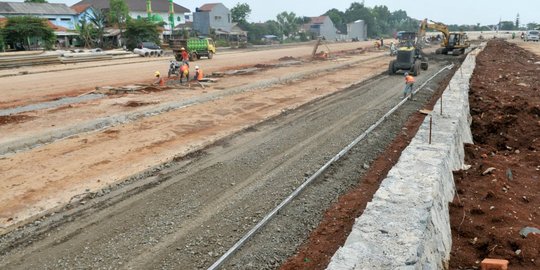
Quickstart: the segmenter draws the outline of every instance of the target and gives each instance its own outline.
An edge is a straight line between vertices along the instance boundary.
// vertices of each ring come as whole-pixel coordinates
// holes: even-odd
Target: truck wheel
[[[412,71],[413,76],[418,76],[420,73],[420,67],[419,63],[414,63],[412,67],[411,73]]]
[[[194,60],[199,59],[196,53],[195,52],[191,54],[190,55],[190,61],[196,61]]]
[[[208,54],[208,59],[212,59],[213,57],[213,53],[210,51]]]
[[[395,60],[392,60],[389,64],[388,70],[388,74],[391,75],[395,74],[395,70],[394,66]]]
[[[426,70],[428,69],[428,63],[426,62],[422,62],[421,65],[421,69]]]

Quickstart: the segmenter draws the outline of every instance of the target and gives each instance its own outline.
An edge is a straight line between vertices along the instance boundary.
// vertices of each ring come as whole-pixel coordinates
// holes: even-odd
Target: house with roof
[[[212,29],[218,34],[227,34],[231,31],[233,27],[232,16],[230,10],[226,6],[221,3],[209,3],[197,8],[193,15],[193,29],[202,35],[209,35]]]
[[[63,29],[71,30],[75,29],[76,22],[75,18],[76,12],[64,4],[56,3],[36,3],[14,2],[0,2],[0,17],[25,16],[35,16],[41,18],[47,19],[49,23],[54,25]]]
[[[171,26],[169,26],[169,4],[168,0],[152,0],[150,8],[154,21],[162,21],[167,25],[165,26],[166,32],[170,30]],[[146,4],[146,0],[125,0],[128,7],[130,17],[135,19],[146,18],[148,13]],[[82,0],[73,5],[72,8],[76,10],[81,9],[85,6],[89,6],[99,11],[107,12],[110,8],[110,0]],[[190,10],[173,2],[174,14],[174,22],[173,27],[179,24],[185,24],[186,20],[190,18]]]
[[[323,38],[327,40],[333,40],[337,39],[340,35],[338,30],[337,30],[329,16],[324,15],[316,17],[311,17],[309,23],[303,25],[302,28],[303,32],[312,33],[313,36]]]

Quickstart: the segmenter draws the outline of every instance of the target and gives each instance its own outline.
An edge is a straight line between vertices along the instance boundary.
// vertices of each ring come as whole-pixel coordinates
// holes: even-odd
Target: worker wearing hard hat
[[[189,68],[189,55],[187,51],[186,51],[184,47],[183,47],[180,49],[181,53],[182,62],[188,66]]]
[[[163,86],[165,83],[164,79],[160,76],[160,72],[159,71],[155,71],[154,73],[155,81],[153,83],[154,85],[158,85]]]
[[[413,89],[415,80],[413,76],[412,76],[407,72],[404,73],[405,77],[405,86],[403,95],[403,99],[407,98],[410,92],[410,99],[413,100],[413,96],[414,92]]]
[[[203,70],[198,67],[200,66],[196,66],[195,69],[195,74],[193,79],[199,82],[204,78],[204,75]]]
[[[183,63],[180,68],[180,82],[182,85],[183,78],[186,78],[186,82],[190,81],[189,80],[189,66],[185,63]]]

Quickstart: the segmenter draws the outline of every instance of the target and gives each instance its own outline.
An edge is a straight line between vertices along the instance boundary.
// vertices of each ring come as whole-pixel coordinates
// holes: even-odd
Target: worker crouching
[[[164,78],[160,76],[160,72],[159,71],[155,71],[154,73],[155,81],[153,83],[154,85],[165,86],[165,80]]]
[[[183,78],[185,78],[187,83],[189,80],[189,65],[185,63],[184,62],[180,68],[180,84],[182,84],[183,80]]]

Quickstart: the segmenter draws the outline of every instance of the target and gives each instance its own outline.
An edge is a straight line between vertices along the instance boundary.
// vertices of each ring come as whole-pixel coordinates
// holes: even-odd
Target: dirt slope
[[[540,120],[540,65],[535,63],[540,61],[540,57],[504,41],[495,40],[489,42],[484,51],[478,56],[476,69],[473,75],[470,96],[471,114],[473,118],[472,131],[475,145],[466,145],[466,163],[471,165],[471,169],[454,173],[457,193],[450,210],[453,239],[450,269],[478,269],[480,261],[486,258],[506,259],[510,261],[509,269],[540,269],[540,235],[530,234],[525,238],[520,235],[520,230],[527,226],[540,229]]]

